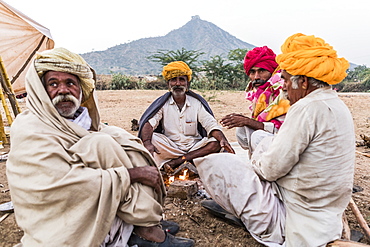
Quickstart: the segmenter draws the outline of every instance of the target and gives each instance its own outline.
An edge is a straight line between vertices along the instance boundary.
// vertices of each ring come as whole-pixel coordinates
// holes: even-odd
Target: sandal
[[[232,224],[237,226],[244,227],[244,225],[242,221],[240,219],[224,209],[218,204],[213,200],[203,200],[201,203],[201,205],[205,208],[211,213],[216,216]]]

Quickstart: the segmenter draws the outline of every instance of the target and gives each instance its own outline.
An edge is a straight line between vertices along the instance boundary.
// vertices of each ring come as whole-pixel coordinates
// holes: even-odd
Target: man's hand
[[[146,141],[143,143],[145,148],[150,152],[152,156],[154,156],[154,152],[158,154],[160,154],[160,151],[150,142],[152,141],[147,140],[149,141]]]
[[[219,142],[221,149],[223,149],[230,153],[236,154],[235,153],[235,152],[229,143],[227,139],[223,133],[222,131],[218,130],[214,130],[209,134],[212,136]]]
[[[229,143],[226,139],[222,139],[220,142],[220,144],[221,148],[222,148],[228,152],[231,153],[235,154],[235,152],[231,145]]]
[[[236,127],[242,127],[246,126],[255,130],[262,129],[264,129],[264,125],[263,123],[251,118],[238,114],[233,113],[228,115],[227,115],[221,119],[221,125],[226,128],[229,129]]]
[[[129,175],[130,175],[131,183],[132,184],[136,182],[141,183],[148,186],[153,187],[157,193],[161,192],[162,181],[162,177],[157,167],[151,166],[145,166],[143,167],[137,167],[128,169]]]
[[[247,122],[249,118],[239,114],[232,113],[227,115],[221,119],[221,123],[223,127],[225,127],[229,129],[236,127],[242,127],[247,125]]]

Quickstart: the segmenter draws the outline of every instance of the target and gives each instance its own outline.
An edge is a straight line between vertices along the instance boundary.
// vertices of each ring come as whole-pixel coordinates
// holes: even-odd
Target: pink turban
[[[271,49],[266,46],[262,46],[264,47],[257,47],[252,50],[248,51],[244,59],[244,65],[245,73],[249,76],[250,72],[249,72],[252,67],[257,67],[265,69],[272,73],[274,72],[278,65],[276,61],[275,60],[276,55]]]

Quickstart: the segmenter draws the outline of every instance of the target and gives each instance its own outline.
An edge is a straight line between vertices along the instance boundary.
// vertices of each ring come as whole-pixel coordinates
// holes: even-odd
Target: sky
[[[210,22],[239,39],[256,46],[268,45],[277,55],[281,53],[280,47],[288,37],[296,33],[302,33],[308,35],[314,35],[321,38],[334,47],[340,57],[346,58],[349,62],[370,67],[370,25],[368,0],[313,0],[309,1],[295,0],[262,0],[258,1],[242,0],[192,0],[182,1],[160,0],[107,0],[103,1],[91,0],[65,0],[61,1],[41,0],[3,0],[8,4],[15,8],[42,25],[49,29],[55,42],[55,47],[63,47],[80,54],[93,51],[102,51],[114,46],[143,38],[163,36],[173,30],[181,27],[191,20],[192,16],[198,15],[203,20]]]

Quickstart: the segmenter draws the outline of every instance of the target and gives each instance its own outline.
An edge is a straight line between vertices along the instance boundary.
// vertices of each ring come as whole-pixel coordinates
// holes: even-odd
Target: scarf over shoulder
[[[283,123],[283,119],[278,117],[284,116],[287,112],[290,106],[289,100],[285,99],[282,95],[282,91],[283,81],[280,73],[275,73],[265,84],[259,87],[255,90],[251,90],[246,93],[246,99],[251,102],[250,109],[252,113],[252,117],[258,121],[263,122],[272,122],[277,129],[279,129]]]
[[[156,194],[152,188],[138,183],[131,184],[127,168],[150,165],[156,166],[151,156],[141,143],[140,139],[119,128],[101,124],[94,90],[82,106],[87,107],[92,120],[91,131],[88,131],[74,123],[60,116],[51,102],[33,65],[32,64],[26,76],[27,102],[27,110],[17,116],[11,128],[11,148],[7,165],[7,175],[17,222],[24,231],[22,242],[25,246],[99,246],[107,234],[116,215],[129,224],[135,223],[144,226],[155,225],[161,218],[164,193]],[[143,205],[150,205],[151,210],[140,210]],[[132,215],[133,211],[141,213]]]
[[[146,110],[141,117],[139,121],[139,129],[138,136],[141,137],[141,134],[142,128],[146,122],[156,114],[167,101],[171,95],[171,92],[167,92],[167,93],[161,96],[154,101]],[[205,108],[207,112],[214,116],[214,115],[210,107],[205,99],[201,96],[190,90],[185,93],[186,94],[195,98],[200,101]],[[206,130],[202,127],[200,123],[198,121],[198,130],[202,137],[206,137],[208,135],[207,134]],[[157,128],[153,131],[158,133],[162,133],[162,124],[159,124]]]

